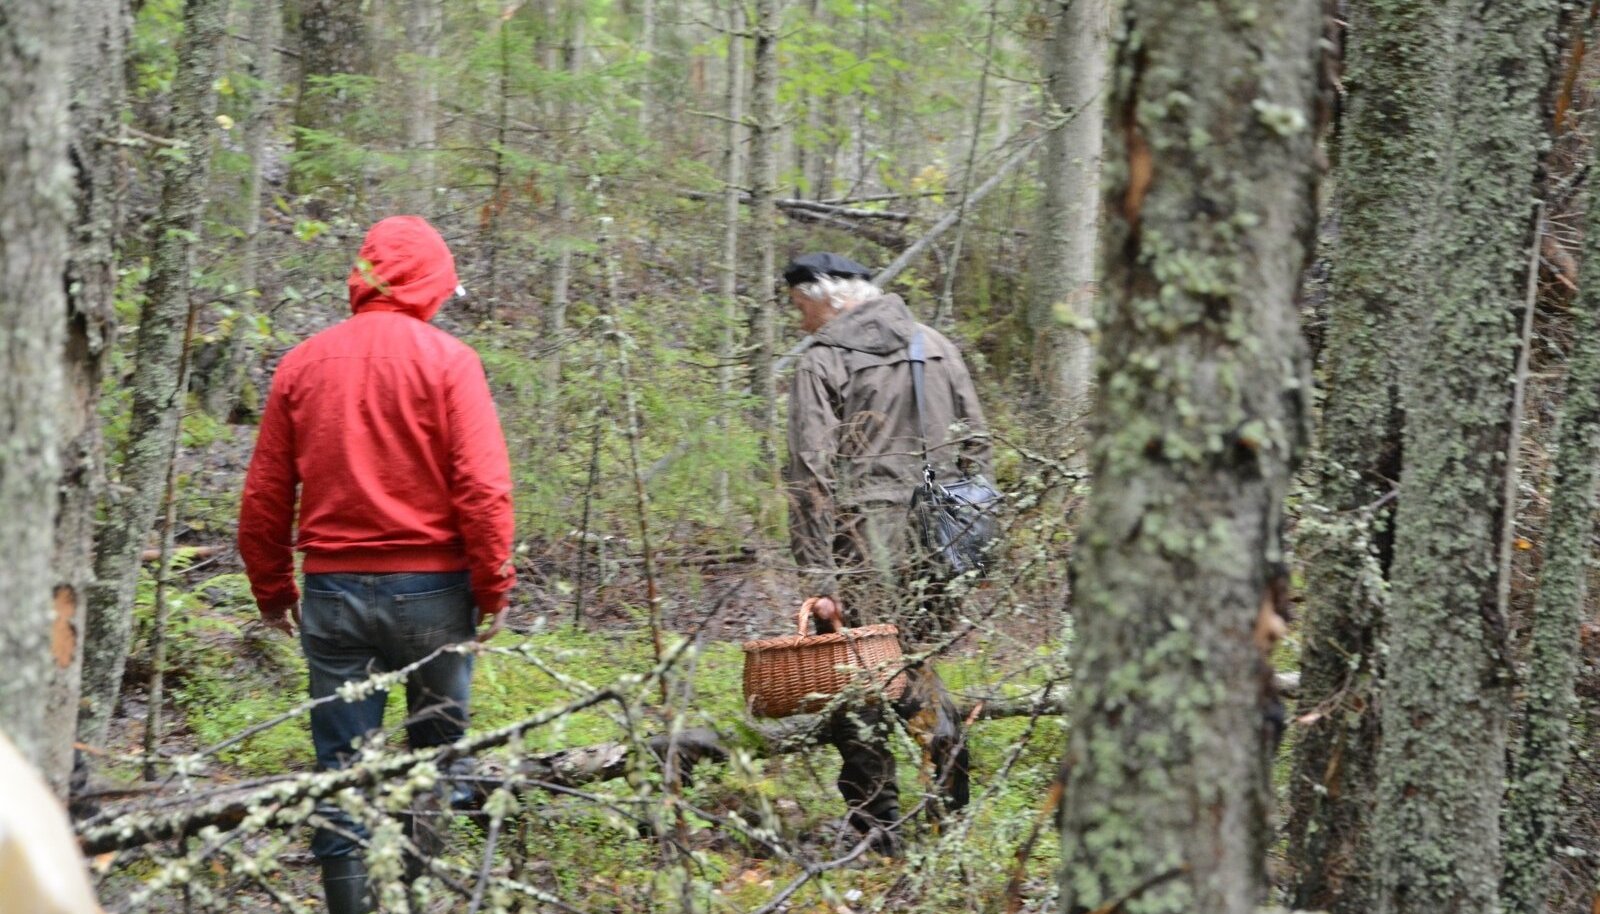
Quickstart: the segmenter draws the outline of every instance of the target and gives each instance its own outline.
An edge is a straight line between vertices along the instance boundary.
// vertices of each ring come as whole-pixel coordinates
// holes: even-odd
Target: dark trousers
[[[828,724],[828,740],[840,751],[841,765],[837,786],[849,809],[849,823],[864,835],[875,826],[890,828],[900,817],[895,759],[890,748],[892,722],[881,703],[869,703],[836,709]],[[908,684],[903,696],[892,704],[895,713],[903,719],[932,767],[941,805],[950,812],[962,808],[969,800],[969,754],[963,738],[957,710],[936,673],[926,667],[907,670]]]
[[[372,673],[399,669],[426,657],[441,646],[473,639],[476,614],[466,571],[434,573],[362,574],[345,573],[306,575],[302,605],[301,641],[310,672],[310,694],[313,700],[336,694],[346,682],[366,680]],[[445,651],[409,675],[406,682],[408,743],[414,750],[451,743],[463,736],[467,723],[473,655]],[[387,692],[377,691],[353,701],[334,700],[311,709],[311,727],[318,771],[344,768],[356,754],[355,742],[381,730]],[[366,837],[366,831],[333,803],[319,804],[318,813],[332,825],[316,830],[311,851],[321,860],[361,853],[354,836]]]

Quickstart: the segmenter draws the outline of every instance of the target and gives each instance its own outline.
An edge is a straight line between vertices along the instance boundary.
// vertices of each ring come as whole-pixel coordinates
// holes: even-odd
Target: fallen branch
[[[267,823],[278,821],[277,811],[351,787],[370,787],[403,775],[419,765],[430,762],[443,771],[450,760],[504,745],[526,732],[565,715],[609,701],[624,702],[622,694],[606,688],[554,710],[447,747],[388,756],[340,771],[267,779],[236,787],[146,801],[112,812],[101,813],[79,828],[80,847],[88,855],[127,849],[196,832],[206,826],[233,827],[253,813],[269,812]],[[759,759],[802,752],[821,743],[827,718],[820,714],[805,714],[739,729],[731,739],[707,727],[654,736],[642,744],[658,763],[671,751],[676,770],[687,773],[700,761],[725,761],[732,749],[740,749]],[[514,771],[470,778],[481,796],[500,788],[570,789],[624,777],[638,762],[635,743],[615,741],[542,753],[523,760]],[[976,721],[1065,713],[1069,695],[1064,689],[1022,698],[973,697],[957,706],[961,718]],[[1298,685],[1297,672],[1277,675],[1280,691],[1291,695]]]

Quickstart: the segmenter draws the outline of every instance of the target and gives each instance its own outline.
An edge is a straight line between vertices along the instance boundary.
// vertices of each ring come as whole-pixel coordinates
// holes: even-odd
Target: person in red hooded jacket
[[[465,733],[473,658],[471,652],[439,651],[445,645],[492,636],[499,628],[514,579],[512,560],[513,517],[508,453],[481,361],[471,348],[428,322],[459,287],[452,255],[438,232],[421,217],[397,215],[371,227],[348,281],[353,316],[299,344],[282,359],[274,376],[245,485],[239,521],[239,549],[265,624],[291,635],[298,626],[314,699],[334,695],[344,683],[424,662],[407,676],[407,737],[413,749],[448,744]],[[360,826],[331,802],[318,809],[324,822],[312,842],[332,914],[357,914],[369,908]],[[333,701],[312,708],[311,721],[318,771],[343,767],[354,757],[357,742],[381,728],[386,694],[378,692],[356,701]],[[295,584],[293,555],[303,552],[304,595]]]

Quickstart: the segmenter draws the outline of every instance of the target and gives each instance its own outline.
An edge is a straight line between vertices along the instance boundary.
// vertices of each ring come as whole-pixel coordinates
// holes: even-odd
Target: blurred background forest
[[[0,657],[22,670],[3,705],[71,810],[107,911],[318,910],[313,862],[303,846],[312,760],[298,647],[260,624],[233,545],[240,487],[275,362],[296,343],[348,316],[345,276],[367,226],[397,212],[424,214],[450,242],[466,291],[435,319],[482,355],[514,459],[519,578],[507,628],[479,658],[473,723],[495,792],[485,810],[456,820],[436,873],[414,886],[385,881],[385,911],[1237,911],[1262,899],[1304,910],[1507,911],[1600,911],[1600,634],[1589,595],[1600,269],[1588,231],[1594,10],[1525,0],[1499,10],[1372,3],[1199,4],[1191,17],[1151,0],[690,0],[17,0],[58,12],[57,80],[18,91],[66,111],[72,201],[60,306],[64,373],[47,415],[5,425],[38,431],[3,476],[56,520],[1,541],[52,545],[0,583],[53,581],[52,638],[11,631]],[[740,694],[741,641],[791,632],[799,593],[778,480],[787,371],[803,337],[779,285],[783,262],[822,249],[857,259],[962,348],[987,410],[1007,509],[1004,563],[972,593],[935,663],[971,720],[975,803],[939,824],[918,819],[906,862],[853,855],[832,783],[835,757],[803,729],[748,718]],[[371,814],[381,823],[433,775],[396,752],[372,761]],[[1202,839],[1160,821],[1182,794],[1254,849],[1192,863]],[[719,752],[682,778],[652,739],[714,729]],[[1142,689],[1172,730],[1122,727],[1118,703]],[[1218,630],[1248,653],[1208,652],[1212,591],[1234,610]],[[1114,563],[1141,530],[1171,567]],[[1205,893],[1232,880],[1262,887],[1243,908]],[[12,115],[13,162],[28,162],[28,119]],[[1,200],[19,239],[30,211],[20,192]],[[903,764],[903,796],[925,796],[917,764]],[[1218,747],[1263,744],[1245,767]],[[1128,532],[1114,506],[1150,511]],[[1222,205],[1171,204],[1169,187]]]

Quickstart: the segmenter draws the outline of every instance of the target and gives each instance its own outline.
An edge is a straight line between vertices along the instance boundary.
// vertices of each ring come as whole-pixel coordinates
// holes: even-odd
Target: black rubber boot
[[[329,914],[367,914],[372,910],[370,897],[367,890],[367,870],[363,857],[351,856],[325,859],[321,862],[323,886]]]

